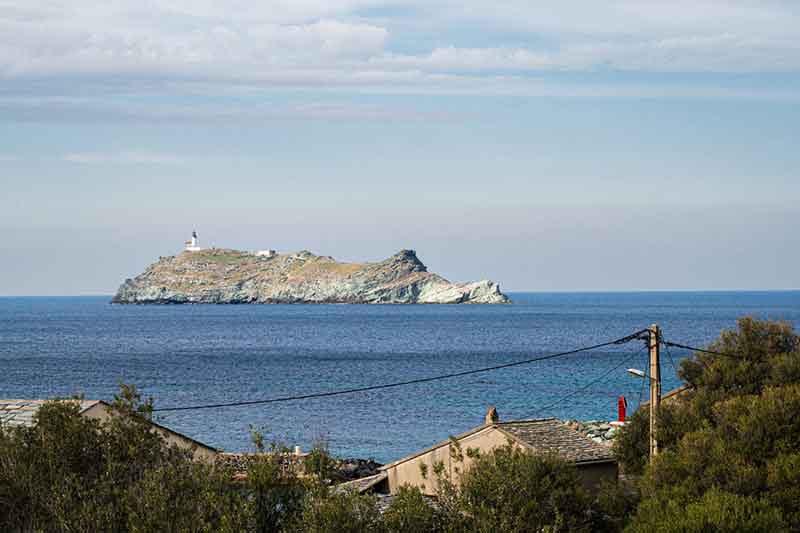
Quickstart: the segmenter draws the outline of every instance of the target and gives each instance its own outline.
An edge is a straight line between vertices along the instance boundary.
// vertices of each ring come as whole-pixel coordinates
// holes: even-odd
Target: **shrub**
[[[772,506],[765,500],[733,494],[716,489],[711,489],[698,500],[687,503],[683,497],[669,498],[666,493],[659,498],[649,500],[640,507],[631,525],[626,531],[630,533],[703,533],[710,531],[722,533],[738,533],[742,532],[761,533],[775,533],[788,530],[779,510]]]
[[[246,491],[248,498],[249,510],[252,517],[254,530],[259,533],[269,533],[282,530],[295,521],[301,512],[304,500],[311,486],[311,482],[305,482],[297,476],[291,465],[287,465],[283,458],[288,454],[280,446],[272,446],[270,453],[264,453],[263,446],[257,445],[257,449],[260,453],[252,457],[248,465]]]
[[[648,460],[649,448],[649,412],[641,408],[627,418],[625,426],[618,431],[613,442],[613,448],[615,456],[626,474],[641,474],[644,470]]]
[[[322,481],[330,480],[334,476],[335,462],[329,452],[328,446],[326,441],[320,439],[315,442],[309,453],[304,460],[304,467],[306,474],[312,475]]]
[[[242,529],[244,501],[231,495],[228,473],[205,464],[193,463],[190,451],[169,445],[147,423],[153,405],[143,401],[135,388],[123,386],[113,405],[118,415],[103,423],[81,416],[76,402],[47,402],[38,410],[32,427],[1,428],[0,437],[0,531],[183,531],[233,531]]]
[[[288,530],[300,533],[348,533],[379,532],[383,530],[381,518],[374,497],[362,495],[351,491],[333,491],[324,486],[317,486],[314,491],[310,492],[304,500],[302,511]]]
[[[644,469],[647,415],[637,413],[621,433],[615,449],[626,470],[644,473],[641,486],[644,495],[632,527],[638,531],[698,531],[718,520],[721,530],[767,530],[771,527],[800,527],[800,493],[796,488],[800,475],[795,473],[800,465],[800,419],[796,416],[800,409],[800,341],[788,324],[745,319],[739,320],[737,331],[724,331],[710,349],[732,355],[728,356],[700,353],[682,362],[680,374],[695,388],[679,400],[662,406],[658,413],[657,436],[662,453]],[[742,509],[753,515],[753,522],[749,522]],[[678,519],[684,508],[686,517]]]
[[[554,456],[537,454],[509,443],[475,458],[471,468],[464,473],[461,480],[460,498],[469,529],[475,531],[499,531],[510,532],[539,531],[546,528],[551,531],[575,531],[588,530],[588,518],[589,500],[581,486],[575,467]]]
[[[800,383],[800,339],[788,323],[761,321],[746,316],[737,322],[737,330],[724,331],[716,341],[710,345],[709,350],[734,355],[727,357],[700,352],[680,363],[679,376],[693,387],[677,401],[661,405],[658,415],[657,437],[661,450],[673,447],[688,433],[714,422],[714,405],[736,396],[759,395],[768,387]],[[616,439],[615,452],[625,471],[632,474],[641,474],[648,458],[649,413],[643,410],[634,414]]]
[[[386,531],[390,533],[427,533],[442,532],[447,530],[447,520],[423,495],[417,487],[402,486],[383,515]]]

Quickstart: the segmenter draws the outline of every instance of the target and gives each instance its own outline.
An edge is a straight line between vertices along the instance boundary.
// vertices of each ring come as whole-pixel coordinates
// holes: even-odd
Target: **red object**
[[[619,396],[618,401],[618,422],[625,422],[626,414],[627,402],[625,396]]]

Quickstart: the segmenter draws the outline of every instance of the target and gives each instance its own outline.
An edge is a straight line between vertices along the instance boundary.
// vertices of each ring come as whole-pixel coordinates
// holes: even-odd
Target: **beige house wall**
[[[419,487],[424,494],[435,495],[439,485],[433,467],[439,463],[443,464],[445,475],[458,484],[460,473],[469,469],[474,461],[467,454],[468,449],[478,449],[482,454],[511,442],[516,446],[529,448],[516,441],[510,439],[508,435],[491,425],[458,439],[464,461],[454,462],[451,457],[452,443],[445,443],[424,451],[418,455],[402,462],[387,465],[383,468],[387,473],[390,494],[396,494],[400,487],[407,485]],[[616,481],[618,472],[616,462],[581,463],[576,465],[583,484],[588,488],[592,488],[604,481]],[[423,469],[427,470],[427,476],[423,477]]]
[[[497,447],[505,445],[509,442],[508,437],[495,428],[490,426],[458,439],[463,457],[463,462],[454,462],[451,458],[452,443],[446,443],[423,452],[419,455],[401,463],[385,467],[388,477],[390,493],[395,494],[402,485],[410,485],[419,487],[424,494],[434,495],[438,487],[438,483],[434,471],[434,466],[440,462],[444,465],[445,475],[457,483],[459,474],[469,468],[473,461],[467,454],[468,449],[476,449],[482,452],[487,452]],[[427,478],[423,477],[422,472],[425,467],[427,471]]]
[[[151,423],[153,430],[161,435],[168,444],[175,444],[181,448],[193,451],[194,460],[213,461],[217,455],[218,451],[182,435],[157,424]],[[108,421],[115,413],[109,404],[99,402],[80,413],[84,416],[98,420],[102,422]]]

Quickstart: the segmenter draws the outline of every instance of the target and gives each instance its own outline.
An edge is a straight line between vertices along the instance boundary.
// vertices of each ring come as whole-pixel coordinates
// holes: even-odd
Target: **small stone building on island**
[[[36,412],[45,402],[53,400],[0,399],[0,426],[10,427],[15,426],[33,426]],[[157,432],[170,444],[174,444],[182,448],[192,450],[195,460],[214,461],[218,455],[219,450],[151,421],[148,421],[153,431]],[[78,400],[67,399],[59,401],[79,403],[79,412],[81,416],[97,419],[102,422],[113,416],[118,416],[111,405],[101,400]]]
[[[508,443],[540,453],[552,453],[575,465],[583,485],[592,488],[604,481],[617,481],[618,465],[609,447],[595,442],[583,435],[560,420],[553,418],[501,422],[494,408],[490,408],[483,425],[425,449],[381,467],[381,474],[370,480],[369,490],[394,494],[404,485],[418,486],[425,495],[436,495],[436,478],[432,474],[437,463],[443,463],[446,472],[454,475],[456,467],[465,472],[473,461],[465,451],[472,448],[484,453]],[[457,441],[463,452],[463,462],[454,465],[450,453],[453,440]],[[426,479],[422,474],[423,470],[429,473]],[[457,477],[453,475],[453,480],[457,483]]]

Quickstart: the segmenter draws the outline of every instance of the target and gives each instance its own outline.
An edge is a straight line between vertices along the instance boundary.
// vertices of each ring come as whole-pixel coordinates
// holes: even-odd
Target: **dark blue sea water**
[[[658,322],[669,340],[703,346],[715,338],[722,329],[734,327],[736,318],[745,315],[788,320],[800,326],[800,292],[650,293],[512,293],[513,306],[371,306],[347,305],[183,306],[110,306],[108,297],[0,298],[0,398],[40,398],[81,393],[88,398],[111,398],[120,382],[134,383],[160,407],[247,400],[363,386],[489,366],[603,342]],[[307,447],[316,439],[326,439],[335,454],[391,460],[482,423],[487,406],[494,403],[503,419],[553,416],[578,419],[615,418],[617,395],[624,394],[635,409],[645,382],[625,372],[628,367],[646,368],[646,354],[640,341],[625,345],[462,378],[359,394],[281,404],[160,414],[158,421],[206,443],[229,450],[249,450],[249,426],[261,427],[267,435],[286,444]],[[687,354],[674,350],[662,360],[665,392],[678,384],[669,356],[676,362]],[[552,407],[543,408],[620,365],[606,377]]]

